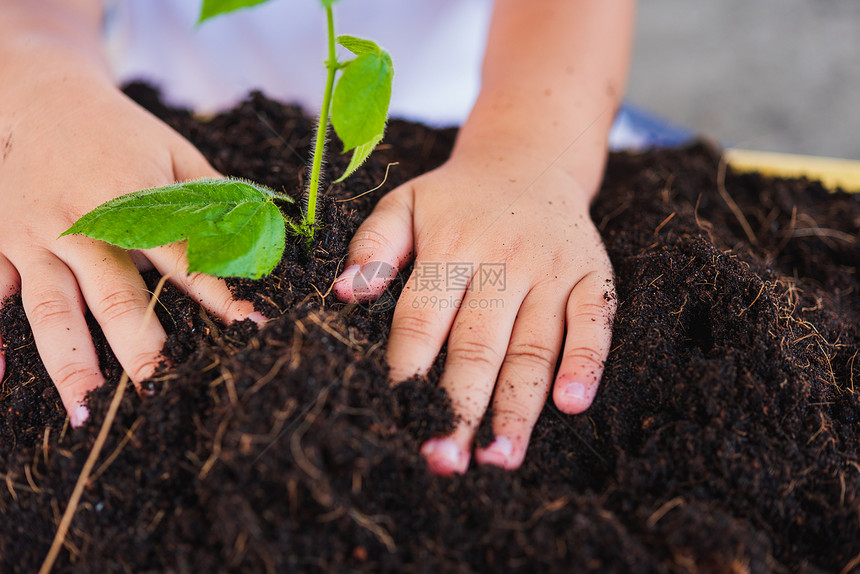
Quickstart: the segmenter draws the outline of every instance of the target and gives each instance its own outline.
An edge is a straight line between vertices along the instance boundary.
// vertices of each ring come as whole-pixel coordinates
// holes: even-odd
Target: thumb
[[[357,230],[349,245],[349,252],[344,270],[334,283],[333,290],[339,299],[345,302],[374,300],[381,295],[402,266],[408,262],[412,255],[413,239],[413,194],[411,188],[406,186],[394,190],[381,199],[372,213]]]

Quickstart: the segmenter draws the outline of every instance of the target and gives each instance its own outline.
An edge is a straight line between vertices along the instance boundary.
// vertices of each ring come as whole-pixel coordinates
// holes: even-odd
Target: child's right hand
[[[150,296],[138,270],[152,266],[222,320],[263,319],[248,301],[234,301],[224,281],[203,275],[187,275],[184,246],[173,245],[132,253],[82,236],[58,237],[78,218],[101,203],[128,192],[200,177],[218,177],[217,173],[189,142],[129,99],[114,86],[101,60],[51,38],[22,35],[0,39],[0,262],[0,297],[19,291],[41,357],[75,426],[89,415],[82,403],[86,393],[104,382],[85,318],[87,307],[99,323],[119,362],[137,384],[154,372],[166,334],[157,320],[145,320]],[[5,364],[0,355],[0,380],[4,376]]]

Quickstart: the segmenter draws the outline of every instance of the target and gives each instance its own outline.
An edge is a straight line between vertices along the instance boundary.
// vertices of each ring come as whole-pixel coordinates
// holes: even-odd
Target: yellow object
[[[725,161],[736,171],[741,172],[757,171],[766,175],[780,177],[805,177],[811,180],[820,180],[824,186],[832,190],[838,187],[847,192],[860,192],[860,161],[834,158],[734,149],[729,149],[724,152]]]

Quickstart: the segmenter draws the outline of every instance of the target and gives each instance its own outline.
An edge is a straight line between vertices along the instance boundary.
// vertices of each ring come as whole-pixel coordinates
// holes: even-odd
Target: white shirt
[[[262,89],[268,96],[282,101],[301,104],[311,114],[320,108],[326,72],[323,62],[327,57],[325,12],[317,0],[274,0],[259,6],[216,17],[196,26],[201,0],[106,0],[106,42],[116,78],[120,83],[143,78],[160,88],[167,102],[206,113],[232,107],[252,89]],[[371,38],[391,53],[395,68],[390,115],[437,125],[459,124],[466,118],[480,87],[480,72],[492,0],[343,0],[333,5],[335,33]],[[338,46],[338,56],[346,60],[351,54]]]

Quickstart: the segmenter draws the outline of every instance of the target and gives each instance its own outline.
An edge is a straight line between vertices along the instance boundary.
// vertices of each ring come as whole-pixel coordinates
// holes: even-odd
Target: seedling
[[[343,181],[366,160],[383,137],[391,92],[393,67],[390,55],[372,41],[349,36],[335,36],[332,5],[339,0],[319,0],[326,13],[328,50],[326,83],[304,197],[303,218],[297,222],[283,218],[275,199],[292,202],[291,198],[253,182],[235,179],[204,179],[135,192],[104,203],[82,217],[61,235],[81,234],[128,249],[146,249],[187,239],[188,272],[200,272],[222,277],[259,278],[271,272],[280,260],[285,247],[286,230],[304,237],[310,249],[316,228],[317,197],[322,183],[322,161],[325,150],[329,120],[343,144],[343,153],[353,152],[345,172],[335,182]],[[224,13],[261,4],[271,0],[203,0],[200,22]],[[335,52],[338,43],[356,57],[338,62]]]

